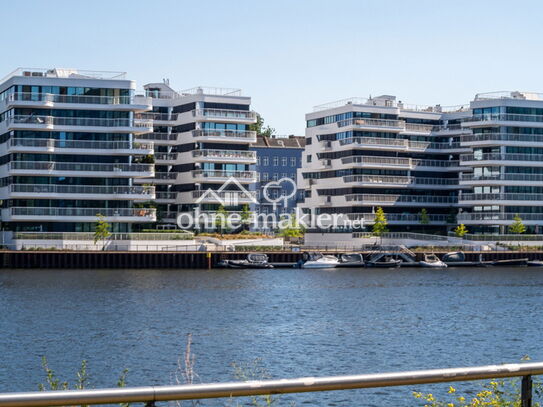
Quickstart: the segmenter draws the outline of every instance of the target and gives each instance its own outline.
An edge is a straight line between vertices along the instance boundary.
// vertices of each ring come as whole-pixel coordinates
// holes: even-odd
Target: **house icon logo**
[[[204,203],[208,200],[212,200],[214,202],[218,202],[224,206],[237,206],[241,197],[247,198],[251,203],[258,204],[258,200],[256,198],[256,194],[246,189],[235,177],[231,176],[222,185],[219,189],[215,191],[209,188],[201,195],[198,198],[195,202],[198,203]],[[225,189],[234,184],[238,188],[237,190]]]

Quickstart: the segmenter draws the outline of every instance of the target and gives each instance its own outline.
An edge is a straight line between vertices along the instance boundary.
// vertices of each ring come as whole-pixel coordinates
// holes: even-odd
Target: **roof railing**
[[[126,78],[126,72],[110,71],[98,71],[84,70],[69,68],[29,68],[19,67],[5,76],[0,81],[2,83],[15,76],[28,77],[62,78],[75,79],[91,79],[114,80],[122,80]]]

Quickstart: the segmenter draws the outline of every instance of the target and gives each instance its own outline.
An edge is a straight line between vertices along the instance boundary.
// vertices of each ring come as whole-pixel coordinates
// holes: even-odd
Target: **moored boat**
[[[383,268],[394,268],[399,267],[402,262],[401,260],[397,259],[395,259],[391,256],[382,256],[379,260],[366,262],[366,266],[368,267]]]
[[[342,268],[359,267],[364,267],[365,264],[364,259],[362,254],[358,253],[343,253],[340,255],[339,262],[337,266],[338,267]]]
[[[421,267],[442,268],[446,268],[447,264],[439,259],[436,255],[432,253],[433,254],[425,254],[424,256],[424,260],[420,261],[419,264]]]
[[[268,263],[268,256],[263,253],[251,253],[247,255],[247,259],[239,260],[224,260],[217,264],[218,267],[228,268],[249,269],[256,269],[273,268],[272,264]]]
[[[340,263],[337,257],[329,255],[324,255],[318,252],[312,253],[304,253],[304,258],[305,260],[301,267],[307,269],[314,269],[335,268]]]

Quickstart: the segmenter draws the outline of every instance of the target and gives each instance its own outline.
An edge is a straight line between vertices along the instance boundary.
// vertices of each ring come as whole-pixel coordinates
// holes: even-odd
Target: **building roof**
[[[305,138],[298,136],[290,135],[287,137],[271,137],[257,136],[257,142],[252,145],[253,147],[264,148],[296,148],[303,149],[305,146]]]

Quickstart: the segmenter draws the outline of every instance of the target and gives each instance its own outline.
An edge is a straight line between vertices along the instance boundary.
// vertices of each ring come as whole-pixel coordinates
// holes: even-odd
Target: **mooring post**
[[[531,407],[532,405],[532,377],[531,375],[527,375],[522,377],[521,392],[521,407]]]

